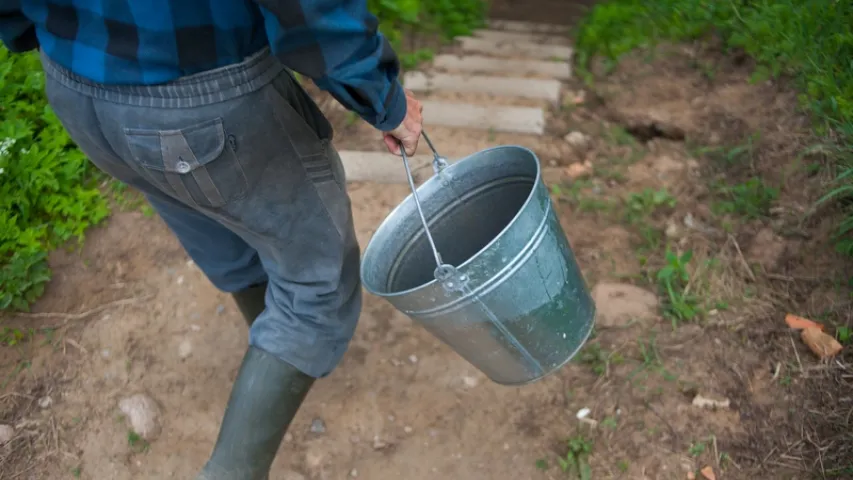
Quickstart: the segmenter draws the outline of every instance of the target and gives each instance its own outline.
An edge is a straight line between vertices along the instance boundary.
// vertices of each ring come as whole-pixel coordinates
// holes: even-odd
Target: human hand
[[[396,155],[400,155],[400,141],[403,144],[406,154],[410,156],[415,154],[423,125],[422,111],[423,107],[420,101],[418,101],[410,90],[406,89],[405,91],[407,103],[407,113],[402,123],[392,131],[384,132],[383,137],[386,146],[390,152]]]

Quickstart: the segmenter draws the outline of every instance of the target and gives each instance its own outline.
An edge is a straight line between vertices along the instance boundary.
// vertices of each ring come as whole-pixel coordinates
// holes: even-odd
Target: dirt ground
[[[540,382],[520,388],[499,387],[380,298],[367,296],[359,328],[344,361],[330,377],[317,383],[300,411],[274,465],[271,479],[532,479],[686,479],[709,466],[719,479],[853,478],[849,431],[852,406],[848,350],[831,362],[819,362],[783,322],[788,311],[823,322],[830,328],[850,325],[849,260],[835,253],[828,237],[838,218],[832,208],[812,209],[829,178],[819,154],[800,155],[815,142],[790,90],[778,83],[749,84],[750,64],[741,58],[721,55],[713,46],[662,47],[655,55],[637,54],[590,86],[567,81],[563,106],[552,110],[546,139],[434,129],[429,134],[454,157],[506,142],[525,145],[539,153],[561,220],[599,307],[595,336],[570,365]],[[248,337],[233,301],[208,283],[159,219],[134,208],[118,209],[106,225],[91,232],[82,250],[53,255],[54,279],[32,314],[3,317],[3,325],[25,328],[30,334],[18,345],[0,347],[0,424],[14,426],[14,438],[0,448],[0,479],[107,479],[192,478],[208,457]],[[350,184],[359,239],[364,246],[383,218],[408,193],[404,185]],[[117,403],[136,392],[151,396],[159,405],[161,434],[148,442],[132,432]],[[338,148],[381,148],[380,142],[364,125],[334,112]],[[692,251],[674,295],[661,289],[660,272],[666,265],[681,273],[679,258],[665,258],[666,246],[679,255]],[[714,409],[693,405],[698,395],[720,403]],[[496,6],[496,15],[511,10],[506,2]]]

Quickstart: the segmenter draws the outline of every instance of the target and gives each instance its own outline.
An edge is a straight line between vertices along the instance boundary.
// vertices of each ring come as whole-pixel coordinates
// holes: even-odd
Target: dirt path
[[[357,334],[340,368],[315,386],[297,417],[274,465],[271,479],[424,479],[507,480],[576,478],[589,467],[595,479],[681,479],[709,465],[721,479],[808,478],[808,461],[784,424],[795,426],[801,372],[815,363],[801,347],[795,357],[791,335],[776,326],[778,314],[797,303],[803,316],[843,307],[831,283],[842,264],[834,256],[816,256],[806,263],[801,251],[828,251],[817,237],[791,234],[812,184],[765,203],[770,186],[743,183],[754,174],[767,173],[776,186],[805,181],[792,170],[771,165],[785,154],[785,133],[802,131],[805,124],[791,113],[795,98],[774,86],[747,86],[743,70],[723,62],[716,65],[717,79],[710,83],[694,65],[704,52],[680,52],[651,63],[629,61],[593,91],[563,79],[558,102],[446,90],[426,93],[428,99],[451,103],[542,109],[545,121],[541,134],[427,124],[431,137],[453,158],[507,142],[531,147],[541,157],[562,221],[599,306],[595,337],[574,362],[547,379],[523,388],[499,387],[383,301],[368,295]],[[0,349],[4,375],[0,422],[14,427],[14,439],[3,447],[0,478],[105,479],[191,478],[208,457],[248,336],[231,299],[214,289],[185,255],[160,220],[133,210],[116,213],[106,227],[93,231],[80,254],[57,254],[52,263],[56,273],[37,315],[11,319],[34,330],[20,345]],[[362,182],[350,184],[359,239],[364,246],[384,216],[408,194],[398,178],[385,184]],[[149,441],[136,436],[119,407],[121,399],[142,392],[158,403],[160,432]],[[332,108],[339,150],[350,152],[381,151],[373,131]],[[738,154],[753,130],[765,132],[762,155],[747,150],[752,170],[726,171],[716,159]],[[668,264],[673,275],[686,274],[686,281],[673,280],[677,294],[659,297],[660,273]],[[697,395],[727,403],[712,409],[692,405]],[[831,282],[803,285],[797,278],[812,277],[818,268]],[[665,257],[665,243],[681,255],[692,251],[692,261]],[[474,76],[472,71],[433,67],[430,72]],[[806,227],[815,232],[829,227],[813,219]],[[755,218],[742,213],[758,208]],[[576,416],[589,408],[583,422]]]

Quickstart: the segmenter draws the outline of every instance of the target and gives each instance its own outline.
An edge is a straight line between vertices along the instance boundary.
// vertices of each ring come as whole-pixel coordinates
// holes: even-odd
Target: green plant
[[[673,329],[677,326],[678,322],[695,320],[701,314],[698,296],[690,292],[690,275],[686,268],[692,257],[692,250],[679,255],[668,248],[665,254],[666,265],[657,272],[656,279],[660,288],[666,296],[664,304],[664,315],[672,320]]]
[[[597,4],[575,29],[578,72],[588,83],[594,79],[589,69],[598,58],[607,71],[623,55],[638,48],[652,47],[661,42],[699,39],[714,34],[726,48],[740,50],[757,60],[751,81],[760,81],[773,77],[788,76],[799,90],[799,104],[812,114],[816,133],[825,137],[824,153],[839,166],[836,188],[820,201],[847,200],[853,192],[853,64],[848,60],[853,57],[853,3],[835,0],[759,0],[746,2],[737,0],[719,2],[710,0],[610,0]],[[839,251],[853,256],[853,204],[848,202],[844,207],[846,213],[836,233]],[[749,144],[723,152],[723,158],[730,163],[741,159],[752,152]]]
[[[75,147],[47,103],[43,92],[44,77],[37,54],[13,55],[0,46],[0,310],[28,310],[29,305],[41,295],[51,274],[46,262],[49,251],[72,239],[82,240],[86,229],[104,219],[108,214],[107,206],[96,185],[94,171],[83,154]]]
[[[568,439],[567,452],[564,458],[558,458],[558,463],[562,471],[570,474],[574,474],[581,480],[591,480],[592,476],[592,472],[588,460],[590,453],[591,455],[593,444],[580,433]]]
[[[469,34],[475,28],[483,25],[487,6],[484,0],[368,0],[368,7],[380,20],[380,28],[395,48],[400,49],[405,33],[412,32],[438,33],[447,40],[457,36]],[[401,55],[401,60],[404,64],[413,62],[431,56],[431,51],[424,50]]]
[[[776,188],[767,186],[759,177],[753,177],[743,183],[734,185],[719,184],[716,188],[717,194],[722,197],[719,201],[713,204],[712,209],[716,214],[737,214],[752,219],[759,218],[767,215],[772,204],[778,197],[780,191]]]
[[[146,452],[150,447],[150,443],[143,438],[133,430],[129,430],[127,436],[128,445],[134,453],[139,453]]]

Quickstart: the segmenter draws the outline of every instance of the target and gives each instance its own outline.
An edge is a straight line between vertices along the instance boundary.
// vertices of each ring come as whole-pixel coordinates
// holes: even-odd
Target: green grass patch
[[[679,41],[705,38],[712,34],[721,39],[725,48],[743,51],[756,60],[757,67],[750,79],[757,81],[784,76],[791,79],[799,91],[800,106],[811,112],[816,132],[827,139],[821,150],[839,165],[836,185],[823,201],[849,200],[853,193],[853,61],[853,3],[834,0],[733,0],[720,2],[709,0],[609,0],[596,5],[575,29],[578,71],[588,81],[592,81],[591,66],[594,60],[602,60],[607,68],[614,66],[623,55],[636,49],[652,47],[661,41]],[[836,232],[838,250],[853,256],[853,202],[846,202],[847,214]],[[751,143],[742,147],[718,153],[730,164],[750,154]],[[729,202],[722,208],[743,210],[748,205]],[[748,207],[748,217],[757,214],[754,209]],[[755,203],[763,203],[764,199],[754,198]]]

